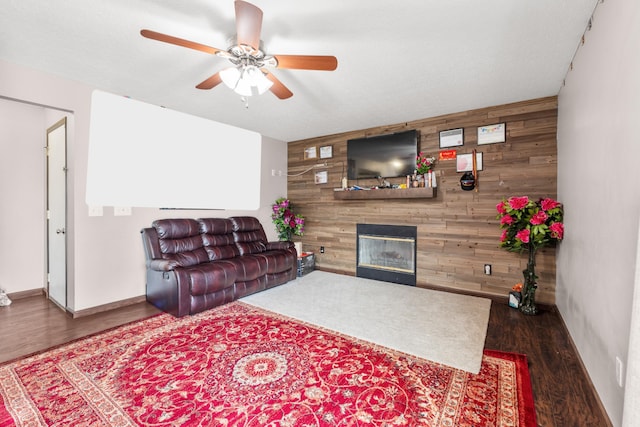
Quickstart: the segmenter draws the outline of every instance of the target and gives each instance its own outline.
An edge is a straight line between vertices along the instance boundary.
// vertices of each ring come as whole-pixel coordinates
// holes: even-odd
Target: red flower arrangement
[[[428,173],[433,167],[436,161],[435,157],[426,155],[424,155],[421,151],[416,158],[416,172],[421,175]]]
[[[296,214],[294,214],[289,200],[285,198],[278,198],[272,206],[272,219],[275,225],[279,240],[282,241],[290,241],[293,234],[294,235],[303,236],[305,220],[303,216]]]
[[[547,198],[541,199],[536,202],[531,200],[526,196],[521,197],[511,197],[500,202],[496,207],[502,230],[500,241],[500,246],[510,251],[522,252],[526,250],[537,249],[554,243],[562,239],[564,234],[563,214],[562,205],[554,199]]]
[[[530,200],[528,196],[506,198],[496,205],[501,230],[500,246],[510,251],[521,252],[528,251],[529,257],[527,267],[523,272],[525,280],[522,289],[522,303],[520,310],[527,314],[537,314],[534,298],[537,287],[537,277],[535,273],[535,252],[540,248],[554,244],[564,238],[563,210],[562,205],[554,199],[546,198],[535,201]]]

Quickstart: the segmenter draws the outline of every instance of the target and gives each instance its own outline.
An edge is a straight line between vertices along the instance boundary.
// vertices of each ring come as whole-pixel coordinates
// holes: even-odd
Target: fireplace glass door
[[[358,224],[357,259],[357,276],[403,284],[416,285],[416,235],[415,227],[405,226]]]
[[[414,268],[415,260],[413,256],[415,252],[415,240],[408,238],[398,238],[382,236],[375,236],[365,235],[359,237],[360,251],[358,265],[376,269],[391,271],[397,271],[407,273],[414,273]]]

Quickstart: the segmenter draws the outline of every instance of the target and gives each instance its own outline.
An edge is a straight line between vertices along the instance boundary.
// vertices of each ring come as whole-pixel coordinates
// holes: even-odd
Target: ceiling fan
[[[147,38],[200,51],[221,57],[230,61],[232,66],[214,74],[195,87],[199,89],[211,89],[223,82],[241,96],[251,96],[257,91],[260,95],[269,89],[277,98],[286,99],[294,94],[267,69],[271,68],[334,71],[337,67],[337,58],[332,56],[294,55],[267,55],[262,48],[260,39],[263,14],[262,10],[254,5],[242,0],[235,0],[236,36],[235,44],[224,50],[146,29],[141,30],[141,35]]]

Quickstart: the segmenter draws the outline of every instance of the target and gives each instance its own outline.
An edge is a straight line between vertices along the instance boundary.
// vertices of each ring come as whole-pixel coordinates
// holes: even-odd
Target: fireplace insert
[[[356,276],[378,280],[414,286],[416,285],[416,250],[417,228],[413,226],[385,225],[376,224],[357,224],[357,261]]]

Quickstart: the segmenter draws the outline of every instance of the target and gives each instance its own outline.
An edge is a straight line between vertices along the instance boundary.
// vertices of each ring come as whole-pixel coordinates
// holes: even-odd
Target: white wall
[[[45,277],[45,252],[44,241],[45,200],[43,190],[45,183],[45,152],[46,138],[45,131],[46,125],[44,109],[31,105],[18,103],[0,98],[0,283],[0,287],[8,292],[16,292],[43,288]]]
[[[68,224],[67,228],[68,250],[68,307],[72,312],[144,295],[145,287],[144,255],[139,232],[144,227],[149,226],[154,219],[170,217],[223,217],[235,215],[251,215],[259,218],[271,238],[275,238],[275,231],[270,229],[271,221],[271,204],[276,197],[286,195],[286,178],[269,176],[271,169],[287,171],[286,143],[265,138],[262,162],[262,183],[260,209],[253,211],[200,210],[180,210],[168,211],[151,208],[134,208],[132,216],[114,216],[112,207],[104,207],[104,216],[90,218],[85,200],[87,168],[91,95],[94,88],[14,64],[0,61],[0,96],[73,112],[73,127],[69,132],[72,137],[67,147],[68,169]],[[34,226],[42,235],[36,243],[30,242],[29,247],[33,250],[44,251],[44,222]],[[43,287],[42,283],[19,285],[7,283],[7,292]],[[44,177],[38,179],[41,186],[37,198],[43,204],[44,196]],[[18,172],[20,164],[11,163],[7,172],[10,176]],[[41,129],[43,147],[46,127],[41,119],[34,127]],[[36,173],[45,174],[42,159],[37,158]],[[21,223],[22,227],[32,226],[29,220],[29,224]],[[20,185],[19,181],[12,179],[13,184]]]
[[[638,177],[638,162],[640,158],[640,144],[637,125],[640,113],[640,3],[636,0],[620,0],[615,2],[599,3],[594,16],[592,29],[586,33],[586,42],[579,50],[559,96],[558,151],[558,196],[565,206],[566,235],[558,250],[556,300],[558,307],[613,424],[620,427],[622,421],[624,389],[616,384],[616,356],[627,365],[631,311],[640,207],[640,187]]]
[[[287,197],[287,158],[288,154],[287,149],[287,144],[280,141],[263,136],[261,179],[262,184],[261,191],[261,208],[257,217],[260,218],[266,233],[269,240],[278,240],[278,235],[271,218],[272,210],[272,205],[279,197]],[[272,175],[272,171],[276,172],[275,176]],[[278,174],[279,170],[283,173]]]
[[[626,378],[623,419],[623,427],[632,427],[637,426],[640,419],[640,407],[637,403],[640,399],[640,231],[637,240],[636,268],[635,279],[635,288],[632,305],[631,326],[631,331],[629,345],[627,372]]]

